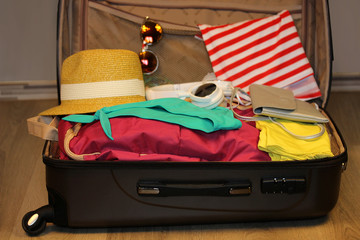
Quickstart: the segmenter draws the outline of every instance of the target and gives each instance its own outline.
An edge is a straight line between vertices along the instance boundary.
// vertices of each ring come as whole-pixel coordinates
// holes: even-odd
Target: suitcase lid
[[[200,41],[196,41],[194,36],[201,34],[197,24],[204,23],[212,25],[219,25],[238,22],[250,19],[260,18],[276,14],[285,9],[289,10],[293,18],[307,56],[315,74],[322,96],[316,103],[325,108],[330,92],[333,55],[332,46],[329,11],[327,1],[304,0],[276,1],[272,0],[244,1],[235,1],[230,0],[212,1],[199,0],[195,1],[161,0],[156,0],[149,2],[145,0],[128,1],[124,0],[92,1],[76,1],[60,0],[59,4],[58,25],[58,79],[60,79],[61,62],[67,57],[80,50],[96,48],[125,48],[137,52],[142,48],[139,38],[139,28],[145,17],[151,15],[154,20],[160,23],[166,36],[162,42],[150,48],[160,56],[160,64],[166,64],[171,61],[164,58],[169,51],[168,47],[175,37],[184,39],[183,44],[187,43],[187,39],[192,39],[188,46],[194,45],[197,51],[192,54],[196,56],[195,63],[205,62],[204,66],[196,67],[190,62],[188,66],[178,69],[169,66],[168,71],[172,74],[177,71],[176,75],[183,75],[174,83],[198,81],[208,72],[212,70],[204,44]],[[167,81],[167,75],[159,70],[157,78],[161,75],[161,80]],[[180,57],[172,61],[181,61],[184,57]]]

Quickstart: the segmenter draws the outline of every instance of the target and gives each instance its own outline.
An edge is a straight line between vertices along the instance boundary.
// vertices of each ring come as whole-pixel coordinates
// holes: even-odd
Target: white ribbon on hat
[[[119,80],[99,82],[82,83],[70,84],[61,84],[61,100],[72,100],[89,99],[111,97],[134,96],[145,96],[145,92],[144,81],[139,79],[129,79],[125,80]]]

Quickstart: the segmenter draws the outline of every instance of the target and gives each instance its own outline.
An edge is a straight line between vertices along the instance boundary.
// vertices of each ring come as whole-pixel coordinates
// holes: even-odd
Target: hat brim
[[[135,96],[118,97],[100,98],[91,99],[71,100],[62,101],[60,105],[51,108],[39,113],[39,115],[46,116],[68,115],[75,114],[93,113],[100,109],[104,107],[109,107],[121,104],[136,102],[146,101],[144,96],[135,95]]]

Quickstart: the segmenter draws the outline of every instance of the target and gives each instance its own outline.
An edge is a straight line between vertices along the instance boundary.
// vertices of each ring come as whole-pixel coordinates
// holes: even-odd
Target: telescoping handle
[[[252,190],[251,183],[246,181],[242,182],[236,182],[214,183],[173,183],[175,182],[168,183],[160,181],[140,181],[137,185],[137,193],[141,196],[155,196],[159,197],[182,196],[241,196],[250,195]]]

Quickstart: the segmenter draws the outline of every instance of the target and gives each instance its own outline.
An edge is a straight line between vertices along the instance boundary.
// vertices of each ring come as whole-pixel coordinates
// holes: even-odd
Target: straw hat
[[[39,115],[65,115],[95,112],[101,108],[121,104],[135,102],[145,101],[145,89],[141,67],[138,55],[134,52],[128,50],[110,49],[96,49],[81,51],[69,57],[63,62],[61,74],[61,85],[60,90],[61,104],[57,106],[40,113]]]

